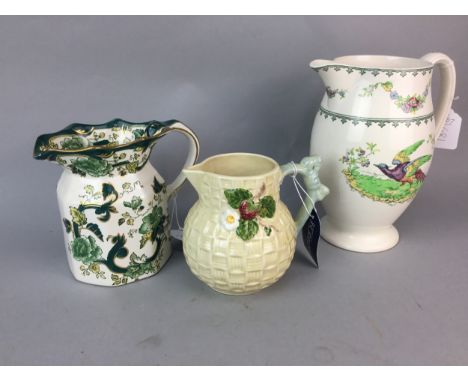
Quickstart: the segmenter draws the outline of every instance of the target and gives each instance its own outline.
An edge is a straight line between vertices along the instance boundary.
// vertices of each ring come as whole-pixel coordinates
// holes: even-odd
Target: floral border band
[[[320,106],[319,113],[322,117],[323,115],[326,120],[329,116],[333,122],[334,121],[339,120],[343,124],[350,121],[353,125],[357,125],[360,123],[364,123],[368,128],[375,124],[382,128],[389,125],[396,127],[402,124],[409,128],[413,123],[417,126],[421,125],[422,123],[426,124],[430,121],[432,121],[434,117],[433,113],[428,114],[423,116],[411,118],[396,119],[384,118],[372,118],[352,116],[343,114],[336,113],[328,110]]]
[[[380,74],[384,74],[390,77],[395,74],[399,74],[402,78],[409,74],[413,75],[415,77],[419,74],[424,75],[432,73],[433,67],[429,67],[416,69],[407,70],[389,69],[369,68],[355,67],[344,65],[329,65],[312,69],[318,72],[321,70],[327,72],[330,68],[337,72],[344,70],[349,74],[357,72],[363,75],[370,72],[374,77]]]

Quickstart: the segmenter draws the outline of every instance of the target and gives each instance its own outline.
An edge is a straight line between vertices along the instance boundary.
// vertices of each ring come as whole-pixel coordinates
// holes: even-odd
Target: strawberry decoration
[[[254,205],[252,210],[252,206],[249,206],[249,201],[247,200],[243,200],[245,201],[242,201],[239,207],[239,210],[241,218],[247,220],[251,220],[255,219],[258,213],[258,210],[256,210]]]
[[[265,191],[265,186],[263,185],[260,190],[255,196],[248,190],[240,188],[224,190],[224,193],[229,205],[232,209],[237,210],[239,214],[238,224],[236,226],[236,234],[243,240],[249,240],[257,234],[260,225],[262,226],[266,235],[269,236],[272,231],[272,226],[265,224],[264,219],[268,219],[273,217],[276,209],[276,203],[271,195],[262,196]],[[223,216],[227,214],[224,212]]]

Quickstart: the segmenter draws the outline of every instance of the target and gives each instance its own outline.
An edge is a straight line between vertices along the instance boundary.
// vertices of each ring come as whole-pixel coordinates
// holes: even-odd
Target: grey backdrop
[[[158,276],[121,288],[99,288],[75,282],[68,270],[54,188],[62,170],[57,165],[32,160],[32,147],[37,134],[56,131],[72,122],[100,123],[116,117],[137,121],[178,118],[188,124],[201,138],[201,159],[220,152],[245,151],[270,155],[281,163],[307,156],[312,122],[324,89],[317,75],[307,67],[310,60],[348,54],[384,54],[417,57],[431,51],[441,51],[454,58],[458,74],[456,110],[467,119],[468,19],[464,17],[1,17],[0,22],[0,222],[0,364],[468,364],[468,175],[467,156],[468,136],[462,128],[458,151],[438,150],[424,188],[397,224],[402,239],[398,247],[382,254],[354,254],[320,242],[320,271],[312,268],[299,245],[293,265],[280,282],[255,296],[229,297],[214,292],[193,277],[186,266],[178,243],[172,260]],[[162,139],[151,160],[168,181],[179,171],[188,145],[181,136]],[[178,195],[181,219],[197,197],[188,184]],[[294,211],[300,203],[289,181],[281,195]]]

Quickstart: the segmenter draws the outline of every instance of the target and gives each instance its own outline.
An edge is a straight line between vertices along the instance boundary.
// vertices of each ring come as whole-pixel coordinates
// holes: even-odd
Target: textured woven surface
[[[296,241],[295,224],[286,206],[278,200],[280,175],[279,171],[270,176],[252,179],[248,178],[238,181],[208,175],[204,178],[199,190],[200,199],[191,209],[186,219],[184,227],[184,251],[187,262],[193,273],[201,280],[217,291],[228,294],[249,294],[269,286],[279,279],[289,267],[294,253]],[[230,188],[246,188],[254,194],[261,188],[264,183],[266,188],[266,194],[274,197],[277,203],[275,216],[267,221],[273,228],[269,237],[261,228],[252,239],[245,241],[238,237],[235,231],[227,231],[220,222],[220,216],[229,206],[224,195],[224,190]]]

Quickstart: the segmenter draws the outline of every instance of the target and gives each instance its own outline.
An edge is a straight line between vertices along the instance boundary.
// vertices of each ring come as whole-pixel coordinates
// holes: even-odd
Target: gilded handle
[[[299,164],[291,162],[282,166],[281,167],[283,178],[287,175],[293,175],[300,174],[303,178],[306,190],[311,199],[306,196],[304,199],[305,206],[303,205],[300,209],[295,218],[296,230],[298,234],[309,217],[309,213],[313,210],[316,202],[323,200],[329,193],[328,187],[322,184],[318,176],[321,160],[319,156],[311,156],[307,157],[304,157]]]
[[[455,92],[456,82],[456,70],[453,62],[447,55],[440,53],[429,53],[420,58],[423,60],[430,62],[439,67],[441,78],[441,93],[438,98],[434,113],[436,129],[435,132],[436,139],[438,138],[446,121],[449,112],[451,107]]]

